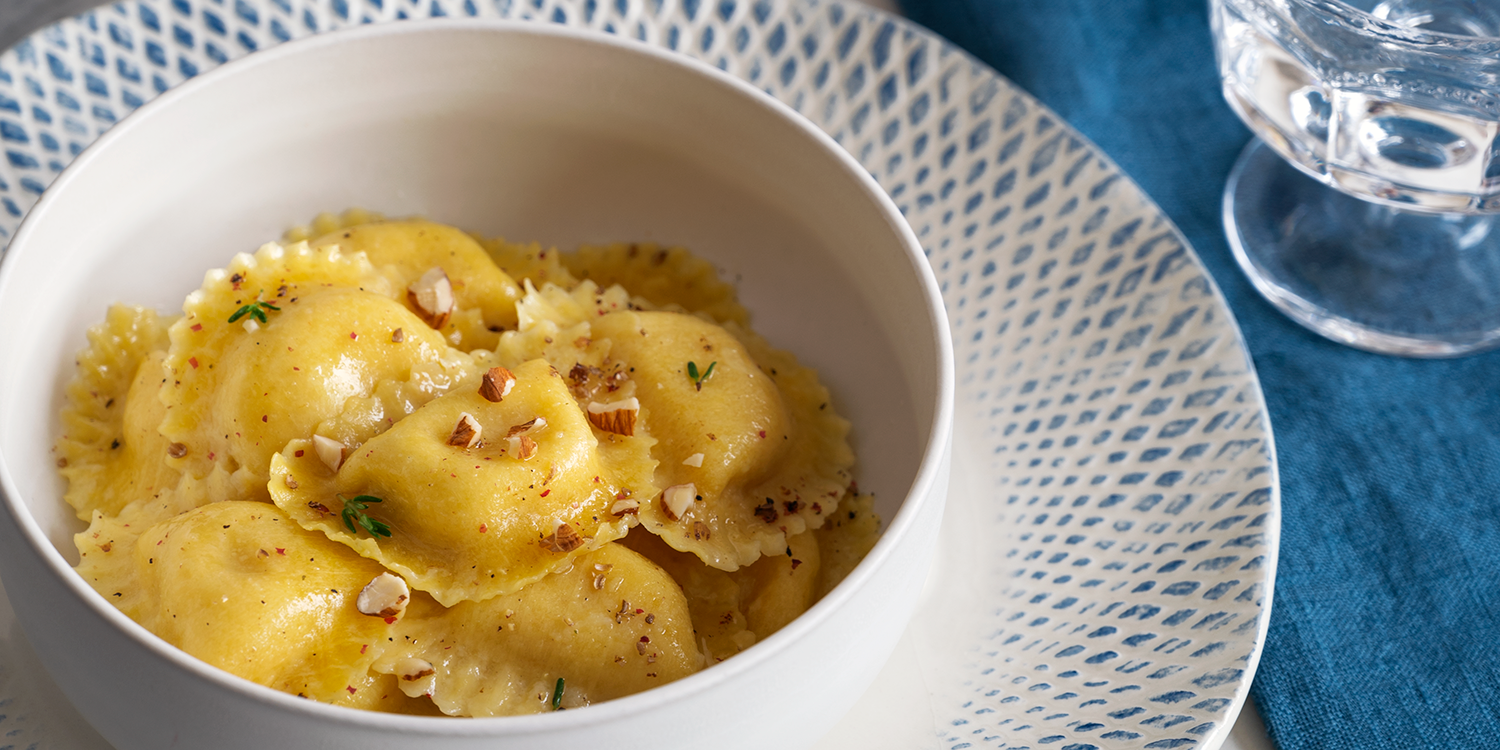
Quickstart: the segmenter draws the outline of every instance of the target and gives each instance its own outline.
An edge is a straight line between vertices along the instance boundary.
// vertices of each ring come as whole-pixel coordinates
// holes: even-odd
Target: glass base
[[[1301,173],[1257,139],[1245,148],[1229,177],[1222,206],[1228,239],[1241,268],[1269,301],[1297,322],[1334,341],[1373,352],[1411,357],[1454,357],[1500,346],[1500,219],[1496,215],[1420,214],[1383,207],[1346,195]]]

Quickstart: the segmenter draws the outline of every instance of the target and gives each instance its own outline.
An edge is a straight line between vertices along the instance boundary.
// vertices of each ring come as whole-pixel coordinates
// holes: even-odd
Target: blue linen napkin
[[[1278,748],[1500,747],[1500,352],[1447,361],[1406,360],[1364,353],[1326,341],[1288,320],[1257,295],[1230,255],[1220,218],[1220,198],[1229,169],[1249,135],[1219,94],[1205,0],[900,0],[904,13],[974,54],[1059,113],[1122,167],[1183,231],[1221,287],[1243,330],[1266,396],[1281,469],[1283,514],[1280,556],[1268,638],[1251,693]]]

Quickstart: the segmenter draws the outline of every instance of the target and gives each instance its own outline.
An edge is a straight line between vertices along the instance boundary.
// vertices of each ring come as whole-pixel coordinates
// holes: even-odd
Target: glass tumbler
[[[1231,174],[1224,198],[1225,228],[1239,264],[1264,296],[1295,320],[1330,339],[1371,351],[1417,357],[1456,356],[1500,345],[1500,41],[1500,0],[1210,0],[1217,61],[1227,101],[1258,137],[1244,151]]]

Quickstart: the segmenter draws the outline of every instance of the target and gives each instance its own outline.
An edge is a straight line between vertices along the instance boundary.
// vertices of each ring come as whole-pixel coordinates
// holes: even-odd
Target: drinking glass
[[[1500,0],[1210,0],[1217,61],[1227,101],[1258,137],[1245,149],[1230,176],[1223,203],[1227,235],[1240,265],[1263,295],[1290,317],[1328,338],[1367,350],[1416,357],[1456,356],[1500,345],[1500,111]]]

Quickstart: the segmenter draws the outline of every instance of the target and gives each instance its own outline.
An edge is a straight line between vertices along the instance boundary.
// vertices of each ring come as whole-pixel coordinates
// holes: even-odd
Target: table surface
[[[0,0],[0,50],[5,49],[24,38],[33,31],[51,22],[101,5],[104,0]],[[1222,750],[1272,750],[1272,746],[1263,723],[1252,702],[1247,701],[1229,736],[1222,746]],[[867,4],[895,14],[901,13],[894,0],[858,0]]]

